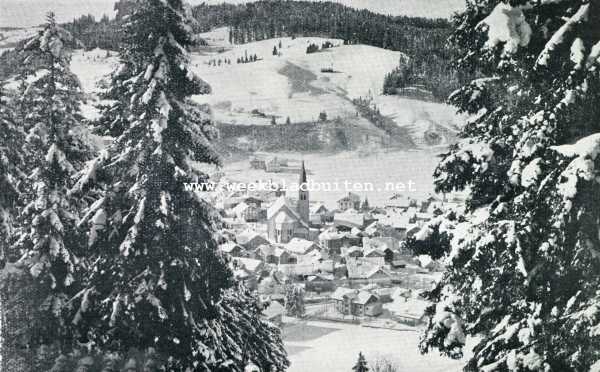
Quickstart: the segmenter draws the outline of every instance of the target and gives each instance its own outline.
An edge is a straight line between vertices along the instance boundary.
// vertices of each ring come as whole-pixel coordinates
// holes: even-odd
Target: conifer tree
[[[600,127],[598,123],[600,92],[599,60],[600,54],[600,1],[527,1],[469,0],[465,12],[456,17],[453,41],[463,57],[457,62],[462,69],[477,70],[482,75],[452,95],[450,99],[460,110],[472,115],[463,128],[463,140],[447,154],[436,170],[436,189],[444,193],[468,188],[470,192],[466,215],[437,225],[436,233],[422,238],[444,247],[448,271],[430,296],[436,303],[427,311],[431,318],[420,348],[425,352],[435,348],[452,357],[462,357],[466,336],[476,336],[478,341],[464,370],[509,371],[587,371],[600,369],[600,295],[599,184]]]
[[[355,365],[352,369],[355,372],[368,372],[369,370],[367,362],[362,352],[360,352],[358,358],[358,359]]]
[[[2,273],[3,302],[9,299],[11,305],[4,309],[3,319],[9,330],[3,333],[3,349],[11,350],[15,353],[2,360],[6,369],[11,369],[10,363],[20,364],[20,370],[26,371],[47,370],[52,363],[52,355],[72,348],[72,330],[64,318],[69,299],[76,293],[78,285],[75,280],[82,240],[76,226],[79,213],[78,200],[69,194],[73,178],[80,165],[91,156],[91,150],[81,137],[81,117],[79,110],[81,92],[77,78],[69,71],[69,54],[64,45],[71,41],[71,35],[56,24],[53,13],[49,13],[46,23],[42,31],[25,45],[26,87],[21,98],[28,103],[29,114],[24,117],[23,127],[28,130],[26,142],[12,149],[24,148],[31,161],[21,166],[36,165],[23,180],[19,200],[13,200],[13,206],[24,205],[20,213],[13,249],[6,256],[8,262]],[[13,131],[13,140],[23,135]],[[13,170],[19,159],[13,155]],[[20,358],[26,362],[21,365]],[[11,135],[9,126],[7,134]]]
[[[213,236],[218,215],[203,198],[184,189],[184,183],[206,181],[209,177],[196,163],[219,164],[220,160],[211,143],[215,133],[207,107],[197,105],[190,99],[191,95],[208,93],[211,88],[190,71],[188,49],[194,42],[189,17],[181,0],[139,0],[134,5],[131,14],[123,26],[124,46],[120,56],[122,65],[113,75],[109,93],[115,103],[104,110],[101,122],[110,126],[115,120],[122,123],[114,143],[86,169],[73,191],[98,199],[88,209],[81,223],[89,227],[88,243],[90,250],[85,286],[75,301],[78,306],[72,318],[81,333],[81,340],[104,352],[128,353],[138,349],[144,357],[131,359],[128,363],[153,363],[158,370],[191,371],[242,371],[247,361],[282,372],[288,363],[278,330],[260,319],[260,312],[249,296],[238,289],[224,259],[217,251]]]
[[[303,288],[297,285],[290,284],[285,286],[285,306],[287,315],[297,317],[303,317],[305,314],[305,305],[304,301],[305,293]]]
[[[0,82],[0,189],[4,191],[0,195],[0,247],[2,250],[0,253],[0,261],[5,262],[5,248],[14,226],[14,220],[16,216],[16,211],[15,207],[20,193],[18,185],[23,176],[25,162],[22,147],[25,138],[25,134],[21,127],[17,124],[17,115],[14,109],[13,101],[4,88],[4,82]]]

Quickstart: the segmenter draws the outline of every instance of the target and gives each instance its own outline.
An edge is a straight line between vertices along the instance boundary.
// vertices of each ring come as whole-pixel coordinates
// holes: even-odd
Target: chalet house
[[[220,245],[219,248],[220,251],[228,254],[232,257],[245,257],[248,255],[245,249],[240,245],[232,241],[229,241],[225,243]]]
[[[359,196],[353,193],[349,192],[347,196],[345,196],[337,201],[337,206],[339,210],[344,211],[351,209],[359,210],[360,208],[361,200]]]
[[[232,214],[237,218],[244,221],[249,222],[258,222],[261,218],[261,214],[262,210],[258,207],[256,205],[252,205],[248,204],[243,200],[242,202],[236,205],[232,210]]]
[[[311,224],[320,225],[330,222],[333,222],[334,213],[330,211],[323,204],[319,203],[310,207],[310,218]]]
[[[289,264],[296,263],[297,259],[288,252],[282,248],[270,245],[261,245],[257,250],[256,256],[261,258],[266,264],[272,264],[276,265],[283,264]]]
[[[357,290],[343,287],[338,287],[331,297],[335,302],[335,307],[337,311],[345,315],[364,316],[379,316],[382,312],[382,304],[378,297],[370,292]]]
[[[284,249],[292,254],[297,255],[306,255],[314,251],[320,251],[320,246],[314,242],[305,239],[297,238],[292,238],[288,243],[284,245]]]
[[[367,258],[373,258],[378,257],[385,258],[386,255],[384,251],[382,251],[377,248],[370,248],[364,250],[364,257]]]
[[[396,297],[393,302],[385,305],[384,306],[390,313],[393,319],[399,322],[413,326],[417,326],[426,322],[427,320],[427,316],[424,311],[430,306],[430,302],[410,297]]]
[[[346,266],[348,273],[347,275],[349,280],[379,280],[390,279],[390,275],[383,268],[382,261],[383,263],[383,258],[377,257],[375,262],[369,261],[370,259],[365,258],[349,259],[346,260]]]
[[[262,235],[254,231],[249,231],[247,230],[237,235],[236,238],[238,244],[242,245],[246,250],[250,251],[254,251],[260,246],[265,244],[269,244],[269,241]]]
[[[330,255],[340,255],[342,246],[343,246],[345,234],[337,232],[335,229],[329,229],[320,234],[318,239],[319,241],[319,245]]]
[[[361,247],[353,246],[353,247],[346,248],[348,247],[342,247],[341,250],[341,256],[345,258],[354,258],[363,257],[363,250]]]

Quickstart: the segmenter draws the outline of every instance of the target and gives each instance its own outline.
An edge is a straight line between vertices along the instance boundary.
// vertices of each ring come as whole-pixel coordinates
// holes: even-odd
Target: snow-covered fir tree
[[[6,264],[1,273],[3,312],[3,370],[37,371],[50,369],[53,355],[64,349],[71,350],[72,339],[69,325],[63,320],[69,299],[76,293],[75,275],[83,239],[76,227],[79,207],[78,200],[68,195],[79,164],[91,157],[91,150],[81,139],[79,107],[81,97],[78,82],[69,70],[69,52],[63,47],[70,39],[70,35],[56,24],[51,12],[42,31],[25,45],[25,87],[19,100],[26,100],[30,103],[29,114],[22,117],[18,130],[11,129],[10,118],[3,121],[6,138],[13,148],[7,150],[13,159],[5,169],[14,174],[4,179],[13,186],[6,195],[14,191],[15,165],[21,167],[18,200],[12,200],[12,207],[21,206],[16,229],[9,237],[11,250],[6,255]],[[29,130],[26,136],[21,127]],[[34,169],[25,169],[33,164]],[[22,178],[23,171],[29,174]]]
[[[475,336],[476,344],[465,370],[491,371],[600,371],[600,187],[599,183],[600,117],[600,1],[468,0],[466,11],[455,18],[456,28],[452,40],[463,56],[458,62],[459,67],[477,72],[481,76],[452,95],[449,100],[471,116],[462,131],[463,140],[447,154],[436,171],[436,186],[439,192],[467,189],[471,191],[466,214],[452,220],[436,221],[419,236],[419,240],[444,247],[448,270],[439,284],[430,294],[435,303],[428,311],[431,319],[421,343],[423,353],[435,348],[452,357],[462,356],[466,336]]]
[[[356,364],[353,366],[352,371],[357,372],[368,372],[369,370],[367,362],[362,352],[359,352],[359,355]]]
[[[301,286],[293,284],[289,284],[285,286],[285,306],[286,312],[288,316],[301,317],[305,316],[305,304],[304,300],[305,294],[304,290]]]
[[[4,87],[4,82],[0,82],[0,189],[3,191],[0,194],[0,249],[1,247],[0,257],[2,261],[5,261],[5,251],[6,245],[14,227],[14,222],[16,215],[16,207],[19,194],[19,184],[24,176],[24,155],[22,150],[25,134],[17,122],[17,115],[14,109],[14,98],[10,97]]]
[[[190,371],[242,371],[247,363],[253,363],[266,370],[284,371],[288,363],[278,329],[260,319],[260,311],[253,298],[237,287],[225,260],[217,251],[213,236],[218,215],[198,194],[185,191],[183,183],[207,181],[207,175],[198,164],[219,164],[219,158],[210,142],[216,134],[207,107],[196,105],[189,97],[210,92],[210,87],[190,71],[188,49],[194,42],[190,18],[181,0],[139,0],[131,3],[130,15],[125,17],[122,32],[124,37],[120,68],[114,72],[105,97],[114,100],[102,112],[101,122],[106,133],[116,136],[113,144],[88,166],[73,192],[97,199],[87,210],[80,224],[89,226],[89,254],[85,259],[88,268],[84,288],[74,300],[78,306],[73,318],[81,333],[80,341],[97,350],[120,353],[122,358],[133,350],[139,350],[142,356],[128,358],[126,363],[138,365],[152,363],[157,370]]]

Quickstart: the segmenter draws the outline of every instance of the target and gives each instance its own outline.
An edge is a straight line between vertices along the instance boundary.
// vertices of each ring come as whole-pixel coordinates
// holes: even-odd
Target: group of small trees
[[[244,57],[238,57],[237,59],[237,63],[240,64],[250,63],[255,62],[259,60],[258,56],[256,54],[250,55],[248,57],[247,53]]]
[[[7,95],[0,89],[0,232],[3,268],[0,272],[2,323],[2,371],[160,371],[242,371],[250,362],[265,370],[284,371],[288,365],[279,330],[261,319],[260,306],[242,285],[236,283],[225,259],[217,251],[213,236],[219,216],[202,198],[184,190],[184,182],[201,182],[208,179],[195,163],[219,164],[219,157],[211,144],[215,134],[207,107],[196,105],[189,97],[210,92],[210,87],[189,70],[190,22],[180,0],[136,2],[122,27],[121,63],[103,94],[107,100],[94,127],[98,133],[115,137],[107,149],[96,153],[79,110],[83,97],[77,78],[69,69],[69,50],[73,37],[50,16],[42,32],[25,44],[23,68],[16,80],[22,82],[18,92]]]
[[[208,61],[208,65],[211,66],[217,67],[225,64],[229,65],[231,64],[231,60],[227,58],[222,59],[218,58],[220,59],[212,59]]]

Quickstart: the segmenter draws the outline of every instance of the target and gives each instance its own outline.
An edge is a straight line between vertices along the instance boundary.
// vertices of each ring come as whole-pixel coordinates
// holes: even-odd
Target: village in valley
[[[302,161],[300,167],[288,168],[288,172],[298,172],[298,188],[296,196],[282,189],[221,191],[233,188],[223,187],[213,196],[222,216],[222,229],[219,234],[220,251],[229,257],[235,276],[258,294],[265,308],[265,317],[285,328],[286,323],[306,319],[347,323],[369,327],[404,330],[420,326],[426,322],[425,310],[430,304],[422,295],[442,275],[443,264],[426,255],[416,255],[405,244],[407,238],[419,239],[421,228],[432,219],[462,205],[461,200],[432,195],[421,200],[397,194],[384,205],[370,205],[368,199],[351,192],[339,195],[335,208],[329,208],[318,200],[313,200],[308,185],[307,165]],[[253,158],[251,166],[265,168]],[[268,168],[278,160],[270,159]]]

